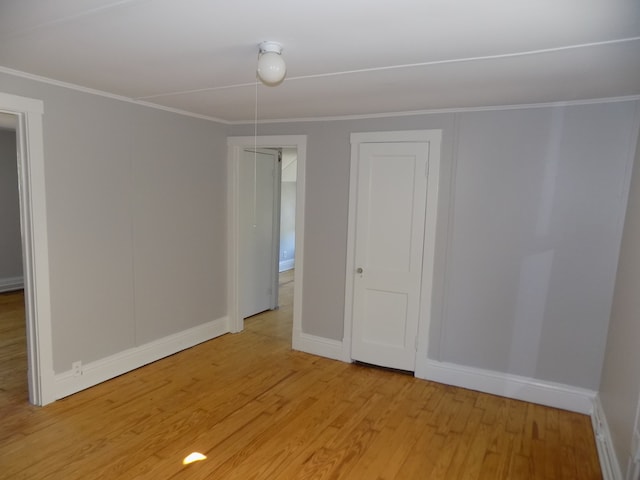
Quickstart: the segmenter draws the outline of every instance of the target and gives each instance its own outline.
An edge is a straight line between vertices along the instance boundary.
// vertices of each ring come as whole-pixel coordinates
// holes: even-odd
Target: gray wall
[[[258,134],[308,134],[303,332],[339,341],[343,334],[350,132],[422,129],[443,129],[441,209],[438,224],[436,280],[429,354],[434,359],[598,389],[627,194],[630,154],[635,146],[638,101],[577,106],[409,116],[377,119],[264,124]],[[251,135],[252,126],[230,127],[1,74],[2,91],[45,100],[44,135],[50,250],[55,372],[67,371],[72,361],[89,362],[226,315],[226,134]]]
[[[640,401],[640,305],[640,218],[640,137],[639,139],[623,236],[605,357],[602,375],[600,397],[607,419],[618,460],[624,475],[631,452],[633,424],[637,406]]]
[[[443,128],[442,183],[438,224],[436,279],[429,353],[433,359],[593,389],[598,389],[628,187],[630,140],[637,132],[636,115],[638,102],[425,115],[361,120],[263,124],[258,134],[308,134],[306,202],[305,260],[302,326],[303,332],[341,341],[343,326],[350,146],[350,132]],[[251,135],[252,126],[233,126],[233,135]]]
[[[302,317],[302,328],[305,333],[331,339],[342,340],[344,309],[345,277],[349,186],[350,132],[389,130],[409,130],[419,128],[444,128],[443,156],[450,160],[454,115],[433,115],[417,117],[402,117],[378,119],[261,124],[258,129],[258,135],[307,135],[305,227],[303,312]],[[253,127],[249,125],[237,125],[232,128],[232,135],[253,135]]]
[[[447,271],[448,293],[439,346],[442,360],[594,389],[598,388],[617,262],[628,180],[630,132],[637,104],[613,104],[464,114],[460,116],[457,149],[453,218]]]
[[[0,129],[0,222],[2,234],[0,236],[0,288],[4,280],[23,276],[21,235],[20,230],[20,216],[18,190],[17,159],[16,150],[16,136],[14,131],[6,129]]]
[[[7,75],[0,74],[1,92],[44,100],[44,144],[51,287],[54,369],[57,373],[69,370],[73,361],[90,362],[226,315],[226,126]]]

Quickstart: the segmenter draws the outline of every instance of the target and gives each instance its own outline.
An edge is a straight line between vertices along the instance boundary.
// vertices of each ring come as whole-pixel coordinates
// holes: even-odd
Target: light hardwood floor
[[[16,333],[22,298],[18,293],[0,296],[0,478],[37,480],[160,479],[567,479],[601,479],[590,420],[586,416],[425,381],[402,374],[329,360],[290,350],[292,282],[283,284],[281,309],[247,319],[244,333],[220,337],[42,408],[27,405],[24,333]],[[208,459],[184,467],[181,460],[194,450],[205,454]]]

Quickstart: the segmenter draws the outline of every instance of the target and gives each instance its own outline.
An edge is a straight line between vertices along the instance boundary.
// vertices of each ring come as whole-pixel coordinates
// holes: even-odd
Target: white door
[[[239,168],[240,210],[239,214],[240,228],[240,278],[242,306],[241,313],[243,318],[277,307],[279,223],[279,154],[276,150],[260,149],[244,149]]]
[[[351,356],[355,360],[414,372],[420,307],[429,148],[429,143],[361,143],[358,158],[357,194],[355,243]]]

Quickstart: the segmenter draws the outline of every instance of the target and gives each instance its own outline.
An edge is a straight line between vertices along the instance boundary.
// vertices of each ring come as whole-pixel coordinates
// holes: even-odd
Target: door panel
[[[427,183],[428,143],[362,143],[360,147],[358,164],[355,251],[355,265],[352,346],[352,358],[369,363],[406,370],[415,370],[415,349],[419,315]]]
[[[240,204],[240,283],[242,290],[241,315],[245,318],[269,309],[275,309],[277,294],[274,290],[274,279],[277,273],[276,263],[277,259],[276,249],[277,245],[274,241],[275,210],[277,194],[275,169],[278,165],[278,152],[271,150],[258,150],[255,154],[252,148],[243,151],[239,172]]]

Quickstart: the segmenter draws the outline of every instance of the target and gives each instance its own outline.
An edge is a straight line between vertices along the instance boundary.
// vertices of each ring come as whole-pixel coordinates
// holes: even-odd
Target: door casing
[[[418,329],[416,351],[416,374],[426,371],[429,335],[432,313],[435,260],[436,228],[438,215],[442,130],[421,130],[355,133],[351,133],[351,154],[348,221],[345,300],[343,347],[343,361],[352,362],[351,349],[353,314],[355,264],[357,191],[359,146],[363,143],[405,142],[429,142],[429,155],[424,243],[422,263],[422,282],[420,296],[420,313],[418,321]]]
[[[29,400],[34,405],[45,405],[55,400],[54,383],[51,313],[46,199],[45,192],[43,132],[42,124],[43,102],[39,100],[0,93],[0,112],[16,115],[18,119],[17,136],[17,147],[21,228],[24,272],[25,310],[27,333],[27,349]]]

